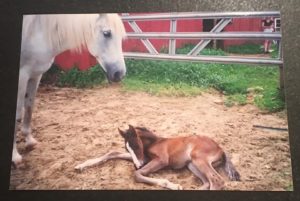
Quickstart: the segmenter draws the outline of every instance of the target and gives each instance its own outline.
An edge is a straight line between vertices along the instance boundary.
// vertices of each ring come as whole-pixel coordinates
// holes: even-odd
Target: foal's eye
[[[105,38],[110,38],[111,36],[112,35],[110,30],[106,31],[103,31],[103,34]]]

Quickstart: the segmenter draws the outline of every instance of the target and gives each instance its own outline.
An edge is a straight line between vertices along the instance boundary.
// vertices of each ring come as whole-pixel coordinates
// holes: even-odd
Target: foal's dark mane
[[[135,128],[137,132],[136,132],[138,136],[142,141],[144,147],[144,151],[145,161],[150,161],[149,160],[150,158],[148,154],[148,150],[151,146],[152,145],[163,138],[159,137],[156,135],[151,131],[144,127],[135,127]],[[144,163],[146,164],[148,162]]]
[[[142,131],[151,132],[150,130],[149,130],[145,127],[136,127],[134,128],[138,129]]]
[[[137,132],[139,137],[142,139],[144,146],[145,150],[146,149],[152,144],[157,141],[161,139],[161,138],[156,135],[151,131],[144,127],[135,127],[135,129],[139,132]]]
[[[137,127],[135,128],[141,131],[140,133],[139,131],[139,135],[141,138],[145,138],[156,139],[159,137],[157,136],[151,131],[144,127]]]

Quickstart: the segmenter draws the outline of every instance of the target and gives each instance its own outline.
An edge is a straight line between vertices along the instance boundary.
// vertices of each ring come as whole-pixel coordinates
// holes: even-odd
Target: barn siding
[[[252,18],[244,19],[241,18],[237,19],[233,19],[232,23],[225,27],[225,32],[229,32],[246,31],[251,31],[258,32],[262,30],[261,19],[259,18]],[[239,45],[247,43],[262,43],[262,41],[256,40],[224,40],[224,46],[225,48],[232,45]]]

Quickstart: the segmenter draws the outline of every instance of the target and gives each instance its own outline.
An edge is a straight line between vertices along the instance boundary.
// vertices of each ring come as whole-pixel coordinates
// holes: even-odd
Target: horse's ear
[[[136,136],[136,132],[134,127],[133,126],[129,124],[128,127],[129,125],[129,129],[130,133],[131,133]]]
[[[119,133],[124,139],[125,135],[125,132],[123,131],[119,128],[118,129]]]

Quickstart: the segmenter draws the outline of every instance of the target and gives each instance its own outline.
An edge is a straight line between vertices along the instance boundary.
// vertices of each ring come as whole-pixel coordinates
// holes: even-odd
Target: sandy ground
[[[87,169],[81,173],[75,172],[74,167],[78,164],[88,159],[100,156],[108,151],[113,150],[125,151],[123,141],[116,128],[127,128],[127,124],[146,127],[165,137],[184,136],[194,134],[206,135],[213,138],[231,157],[241,175],[242,182],[226,181],[226,190],[286,190],[292,183],[288,132],[277,131],[253,128],[254,124],[277,127],[287,127],[286,114],[268,114],[262,112],[252,105],[228,107],[223,105],[224,97],[216,93],[205,93],[196,97],[158,97],[139,92],[123,92],[119,86],[113,86],[90,89],[78,89],[45,87],[39,88],[32,125],[33,133],[39,143],[33,151],[25,151],[23,137],[19,134],[18,141],[18,147],[24,158],[24,164],[18,169],[12,169],[10,189],[149,189],[163,189],[159,187],[135,182],[133,177],[134,167],[131,162],[119,160],[109,161],[101,165]],[[181,170],[162,170],[151,175],[151,177],[168,179],[173,182],[181,184],[184,189],[196,190],[201,186],[201,182],[187,169]]]

